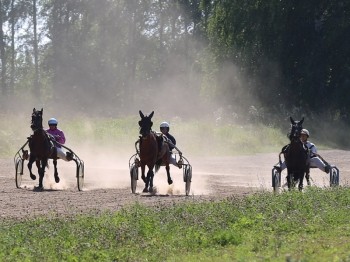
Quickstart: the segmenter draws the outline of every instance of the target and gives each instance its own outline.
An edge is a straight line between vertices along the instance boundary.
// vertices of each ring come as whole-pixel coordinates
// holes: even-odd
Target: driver
[[[308,140],[308,139],[310,135],[309,131],[306,129],[302,129],[300,137],[302,142],[306,145],[310,152],[310,167],[316,167],[323,171],[327,173],[329,173],[330,169],[330,166],[324,163],[317,155],[317,149],[315,145],[309,141]]]
[[[309,131],[306,129],[302,129],[301,133],[300,134],[300,139],[309,150],[310,154],[310,167],[316,167],[323,171],[324,172],[329,173],[330,169],[330,166],[324,163],[317,155],[317,149],[315,145],[316,144],[311,143],[308,139],[310,135]],[[286,168],[286,166],[285,162],[282,162],[281,166],[275,166],[276,169],[280,172]]]
[[[50,118],[48,122],[49,127],[50,128],[45,131],[52,136],[55,141],[59,143],[58,145],[56,142],[55,145],[57,149],[57,157],[66,161],[70,161],[74,158],[72,158],[72,154],[69,152],[65,153],[62,148],[59,144],[63,144],[65,143],[66,139],[63,131],[57,128],[58,123],[57,119],[53,118]]]
[[[72,153],[70,152],[65,153],[62,148],[60,144],[64,145],[62,144],[64,144],[66,140],[63,131],[57,128],[58,123],[57,119],[53,118],[50,118],[48,122],[49,127],[50,128],[45,131],[50,135],[51,139],[52,139],[59,143],[59,144],[55,143],[54,143],[57,150],[57,157],[64,160],[65,161],[70,161],[74,158],[73,157]],[[24,150],[23,155],[23,159],[27,160],[30,158],[30,154],[28,150]]]
[[[167,138],[169,142],[168,143],[170,151],[175,148],[176,144],[176,140],[175,140],[174,136],[173,136],[169,133],[170,127],[169,123],[167,122],[162,122],[160,125],[160,130],[163,135]],[[172,154],[171,152],[169,162],[170,163],[179,168],[182,168],[181,163],[178,164]]]

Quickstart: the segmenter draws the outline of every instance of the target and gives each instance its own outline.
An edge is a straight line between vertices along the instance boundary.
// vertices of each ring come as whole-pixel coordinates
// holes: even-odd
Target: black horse
[[[301,191],[303,188],[303,182],[305,174],[309,172],[309,152],[308,148],[304,145],[300,139],[300,134],[303,127],[302,126],[304,119],[303,117],[301,121],[296,121],[290,116],[291,126],[291,130],[288,136],[290,140],[289,144],[283,147],[281,153],[283,153],[285,161],[287,168],[287,184],[289,190],[295,186],[299,181],[298,188]]]
[[[57,150],[44,129],[42,123],[43,109],[37,111],[34,107],[31,122],[31,129],[33,130],[33,134],[28,138],[29,142],[30,156],[28,166],[30,173],[30,177],[35,181],[36,177],[32,172],[32,165],[35,161],[38,169],[39,177],[39,186],[37,187],[38,191],[43,189],[43,180],[45,169],[48,165],[48,159],[51,158],[53,159],[54,168],[54,172],[55,182],[57,183],[60,181],[57,170]]]

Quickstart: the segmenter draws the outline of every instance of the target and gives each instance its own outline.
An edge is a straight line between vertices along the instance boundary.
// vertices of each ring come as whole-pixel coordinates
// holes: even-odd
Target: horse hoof
[[[170,185],[174,183],[173,182],[170,178],[170,180],[168,180],[168,184]]]
[[[148,193],[150,191],[146,188],[144,188],[143,191],[143,193]]]
[[[55,176],[55,182],[58,183],[60,182],[60,180],[59,176]]]
[[[36,176],[34,175],[30,175],[30,176],[32,180],[36,180]]]
[[[39,192],[43,191],[44,190],[43,186],[34,186],[34,191]]]
[[[151,189],[150,187],[149,193],[150,191],[151,195],[156,195],[158,191],[156,187],[152,187]]]

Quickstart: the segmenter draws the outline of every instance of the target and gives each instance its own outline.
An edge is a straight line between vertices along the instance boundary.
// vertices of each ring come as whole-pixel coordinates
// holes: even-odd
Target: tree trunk
[[[39,77],[38,50],[37,28],[37,9],[36,0],[33,0],[33,29],[34,39],[33,43],[34,53],[35,73],[34,80],[34,86],[33,93],[36,98],[40,98],[40,94]]]
[[[4,38],[3,25],[3,8],[2,1],[0,1],[0,50],[1,70],[1,82],[0,80],[1,86],[1,91],[3,96],[7,96],[7,92],[6,75],[6,71],[7,67],[6,63],[5,46]]]
[[[12,0],[11,3],[11,69],[10,80],[9,93],[13,94],[14,93],[14,89],[15,71],[15,13],[14,6],[15,0]]]

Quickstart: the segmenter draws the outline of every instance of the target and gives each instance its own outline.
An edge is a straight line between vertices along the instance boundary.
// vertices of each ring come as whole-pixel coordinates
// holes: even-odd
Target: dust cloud
[[[128,162],[132,154],[120,153],[107,149],[81,146],[73,149],[84,162],[85,170],[84,191],[100,189],[116,189],[131,188],[131,182]],[[53,175],[54,171],[52,162],[47,170],[44,179],[44,185],[45,189],[62,190],[73,189],[77,188],[76,173],[76,165],[74,161],[66,162],[60,159],[58,162],[58,171],[60,179],[59,184],[55,183]],[[171,165],[170,169],[173,181],[173,185],[168,185],[165,167],[161,167],[159,171],[155,174],[154,180],[154,184],[157,194],[164,195],[185,195],[185,184],[183,181],[183,170]],[[190,194],[201,195],[209,193],[206,181],[196,177],[194,172],[194,176],[192,181]],[[141,170],[139,167],[139,179],[137,185],[137,192],[141,193],[144,187],[144,183],[141,179]],[[29,177],[29,173],[25,167],[24,174],[28,173],[27,180],[23,182],[24,187],[30,187],[36,185],[35,182],[30,181]],[[37,173],[36,167],[33,168],[34,173]]]
[[[233,122],[236,120],[235,116],[241,112],[235,107],[227,107],[221,101],[217,103],[209,98],[200,88],[198,82],[194,87],[184,84],[183,75],[171,75],[171,68],[169,64],[168,75],[152,85],[146,87],[142,85],[134,86],[133,92],[138,95],[130,103],[126,103],[122,107],[109,102],[97,94],[86,92],[75,105],[54,97],[50,100],[42,102],[27,99],[25,103],[8,105],[7,109],[8,115],[13,116],[12,128],[16,133],[18,148],[25,143],[27,137],[31,134],[30,125],[30,116],[34,107],[38,109],[44,108],[44,127],[47,127],[47,120],[52,117],[58,118],[59,123],[58,127],[65,132],[67,140],[66,145],[70,148],[84,161],[85,169],[84,190],[124,188],[130,188],[129,159],[135,152],[134,144],[138,137],[138,124],[135,120],[135,129],[129,131],[135,134],[135,139],[131,141],[123,141],[127,146],[122,147],[114,143],[106,145],[100,143],[89,136],[89,131],[93,133],[91,121],[97,118],[108,119],[114,119],[132,116],[139,119],[138,111],[142,110],[146,115],[155,110],[154,130],[158,130],[159,121],[168,121],[180,127],[182,121],[189,124],[193,121],[210,122],[221,121],[221,123]],[[204,160],[199,156],[188,153],[188,138],[192,134],[186,134],[187,140],[182,139],[182,134],[174,128],[172,134],[176,137],[179,147],[193,166],[193,176],[190,194],[199,195],[211,194],[212,189],[209,185],[209,177],[226,170],[215,170],[215,167],[208,167],[208,159]],[[76,174],[76,166],[74,162],[66,162],[58,160],[58,170],[60,178],[60,183],[56,184],[53,177],[53,166],[52,162],[46,173],[44,183],[45,188],[56,190],[73,190],[77,187]],[[183,170],[171,165],[171,175],[174,183],[168,186],[165,168],[161,167],[154,177],[154,185],[159,195],[185,195],[185,184],[183,180]],[[87,135],[85,139],[86,143],[77,142],[67,133],[64,123],[73,119],[83,120]],[[200,130],[192,136],[200,136],[203,142],[199,150],[201,155],[205,154],[209,157],[212,153],[205,140],[205,135]],[[227,67],[225,71],[228,78],[222,77],[222,81],[230,82],[231,77],[236,74],[235,67]],[[242,94],[244,87],[244,81],[238,81],[236,76],[234,86],[239,89],[238,93]],[[139,178],[136,192],[142,192],[144,186],[139,169]],[[33,181],[29,179],[23,182],[25,186],[30,187],[36,185],[37,181]],[[199,80],[201,76],[191,76]],[[175,60],[181,64],[185,61]],[[32,168],[37,173],[36,167]],[[29,171],[25,167],[25,173]],[[211,140],[211,144],[216,142]]]
[[[39,102],[35,99],[28,98],[22,104],[8,103],[6,107],[7,114],[3,114],[2,119],[10,116],[14,119],[12,128],[16,133],[18,148],[26,142],[26,138],[32,133],[30,126],[30,118],[33,108],[44,109],[44,128],[46,128],[48,119],[54,117],[58,119],[59,123],[58,127],[65,132],[67,140],[66,145],[70,148],[85,162],[85,173],[84,190],[123,188],[130,188],[129,159],[135,152],[134,144],[138,137],[138,124],[135,120],[135,129],[129,131],[135,133],[135,140],[130,141],[122,148],[114,143],[108,146],[100,144],[88,135],[85,139],[87,143],[80,143],[75,141],[66,130],[64,123],[73,119],[81,119],[85,122],[84,127],[85,133],[94,132],[89,122],[96,118],[109,119],[121,118],[131,116],[139,119],[138,111],[142,110],[146,115],[155,110],[154,130],[158,130],[159,121],[167,121],[181,125],[181,121],[187,122],[196,121],[210,121],[214,122],[218,119],[224,121],[223,117],[233,117],[232,112],[226,114],[218,110],[226,106],[208,98],[199,85],[201,75],[192,74],[192,82],[184,82],[184,75],[171,75],[172,66],[180,66],[185,63],[184,59],[177,57],[173,65],[168,65],[165,76],[155,82],[150,86],[133,86],[132,92],[136,95],[130,102],[125,101],[124,105],[116,105],[108,100],[104,96],[100,97],[95,93],[86,92],[77,99],[77,104],[72,104],[57,97]],[[58,160],[58,170],[61,181],[56,185],[53,176],[53,163],[46,172],[44,184],[45,188],[60,190],[76,188],[76,166],[74,162],[66,162]],[[171,175],[174,182],[169,187],[164,166],[155,174],[154,184],[159,194],[179,195],[185,193],[185,184],[183,180],[183,170],[171,165]],[[196,171],[206,173],[204,162],[197,161],[196,166],[193,166],[193,181],[191,187],[191,194],[201,195],[210,193],[206,176],[196,178]],[[186,141],[181,139],[181,133],[174,131],[180,148],[191,163],[193,155],[188,155],[186,147]],[[142,192],[144,184],[139,173],[137,192]],[[210,150],[203,144],[202,152],[207,150],[210,156]],[[27,186],[33,185],[36,181],[28,181]],[[227,67],[225,73],[232,76]],[[242,81],[239,80],[240,90],[242,90]],[[203,170],[198,170],[201,165]],[[34,166],[33,171],[37,172]]]

